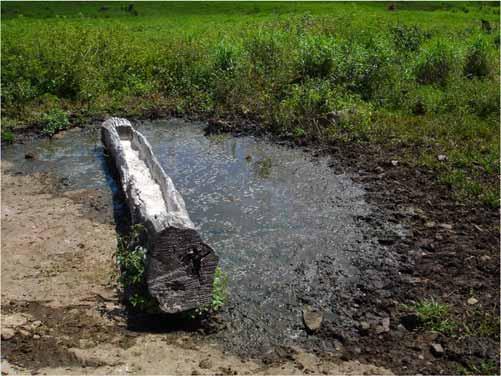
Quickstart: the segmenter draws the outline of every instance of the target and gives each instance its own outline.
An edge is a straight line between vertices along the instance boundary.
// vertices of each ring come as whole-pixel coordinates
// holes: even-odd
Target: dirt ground
[[[116,236],[110,192],[95,190],[63,191],[57,189],[59,183],[49,174],[22,175],[10,162],[2,161],[2,198],[1,281],[2,375],[13,374],[213,374],[391,374],[389,370],[351,360],[343,360],[329,354],[312,354],[297,348],[286,348],[282,357],[271,362],[266,359],[243,359],[224,352],[218,343],[207,340],[202,334],[179,331],[168,333],[138,332],[127,329],[126,317],[116,292],[116,270],[112,258],[116,247]]]

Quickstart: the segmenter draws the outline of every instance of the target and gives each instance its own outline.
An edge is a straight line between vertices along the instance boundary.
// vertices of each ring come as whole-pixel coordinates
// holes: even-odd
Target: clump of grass
[[[481,36],[477,36],[473,41],[473,42],[468,48],[465,61],[464,68],[464,74],[468,77],[486,77],[491,73],[492,69],[491,47],[488,39]]]
[[[46,113],[42,116],[41,123],[41,133],[48,136],[52,136],[56,133],[62,130],[67,129],[70,124],[69,119],[67,113],[58,109],[54,109]]]
[[[422,84],[436,84],[444,86],[452,75],[455,67],[457,57],[453,49],[451,41],[440,39],[436,39],[424,47],[420,54],[418,55],[415,69],[415,73],[417,81]]]
[[[494,313],[486,312],[480,309],[476,309],[476,310],[469,314],[463,324],[464,331],[467,335],[479,337],[488,337],[493,339],[499,341],[500,337],[500,318]]]
[[[499,367],[495,360],[483,360],[479,362],[475,363],[469,361],[466,366],[458,366],[458,374],[463,375],[499,375]]]
[[[302,77],[310,77],[324,78],[328,76],[331,72],[333,64],[333,39],[317,35],[313,35],[302,39],[300,42],[298,65],[298,69]]]
[[[431,299],[418,302],[410,306],[405,306],[406,309],[412,310],[416,313],[422,325],[429,330],[445,334],[451,334],[458,328],[458,324],[451,319],[450,308],[447,304],[440,303],[432,299]]]
[[[390,28],[390,34],[397,49],[404,51],[410,52],[414,52],[418,51],[423,42],[430,37],[430,33],[423,30],[419,26],[415,25],[404,25],[400,24]]]
[[[9,129],[2,129],[1,134],[1,139],[2,141],[7,143],[11,143],[14,141],[15,137],[13,132]]]

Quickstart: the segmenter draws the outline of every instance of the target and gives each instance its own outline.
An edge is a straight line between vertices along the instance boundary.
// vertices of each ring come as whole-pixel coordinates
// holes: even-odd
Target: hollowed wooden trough
[[[176,189],[171,179],[167,176],[154,155],[150,145],[144,136],[133,128],[128,120],[117,118],[111,118],[102,123],[102,141],[118,172],[121,185],[129,207],[132,223],[144,225],[146,233],[146,241],[145,278],[148,290],[152,297],[156,298],[162,311],[166,313],[178,313],[210,304],[212,296],[212,286],[218,258],[210,247],[202,241],[188,215],[183,198]]]

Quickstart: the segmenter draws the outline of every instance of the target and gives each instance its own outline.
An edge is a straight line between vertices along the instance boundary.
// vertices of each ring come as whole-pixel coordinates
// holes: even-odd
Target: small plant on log
[[[228,291],[227,292],[228,282],[228,275],[218,266],[215,271],[214,282],[213,280],[212,300],[210,304],[196,309],[195,308],[194,313],[191,314],[191,318],[195,318],[198,316],[204,316],[219,311],[224,305],[227,301]]]
[[[213,293],[211,305],[211,309],[214,311],[218,311],[226,302],[227,298],[228,275],[222,271],[220,267],[217,267],[215,273],[213,285]]]
[[[119,237],[115,258],[120,270],[119,282],[123,290],[129,304],[135,309],[143,311],[152,311],[157,306],[155,299],[151,297],[147,290],[144,277],[146,250],[142,245],[141,239],[144,228],[140,225],[136,225],[132,227],[129,236]]]

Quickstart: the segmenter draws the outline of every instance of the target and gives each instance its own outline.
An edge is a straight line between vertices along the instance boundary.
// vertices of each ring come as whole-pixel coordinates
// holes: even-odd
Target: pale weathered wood
[[[110,118],[102,124],[102,140],[118,172],[121,185],[129,207],[132,223],[144,225],[147,237],[146,244],[145,278],[149,292],[157,300],[162,311],[168,313],[177,313],[210,304],[211,300],[213,279],[218,260],[213,250],[202,241],[188,215],[183,198],[175,188],[171,179],[167,176],[154,155],[150,145],[143,135],[134,129],[126,119]]]

